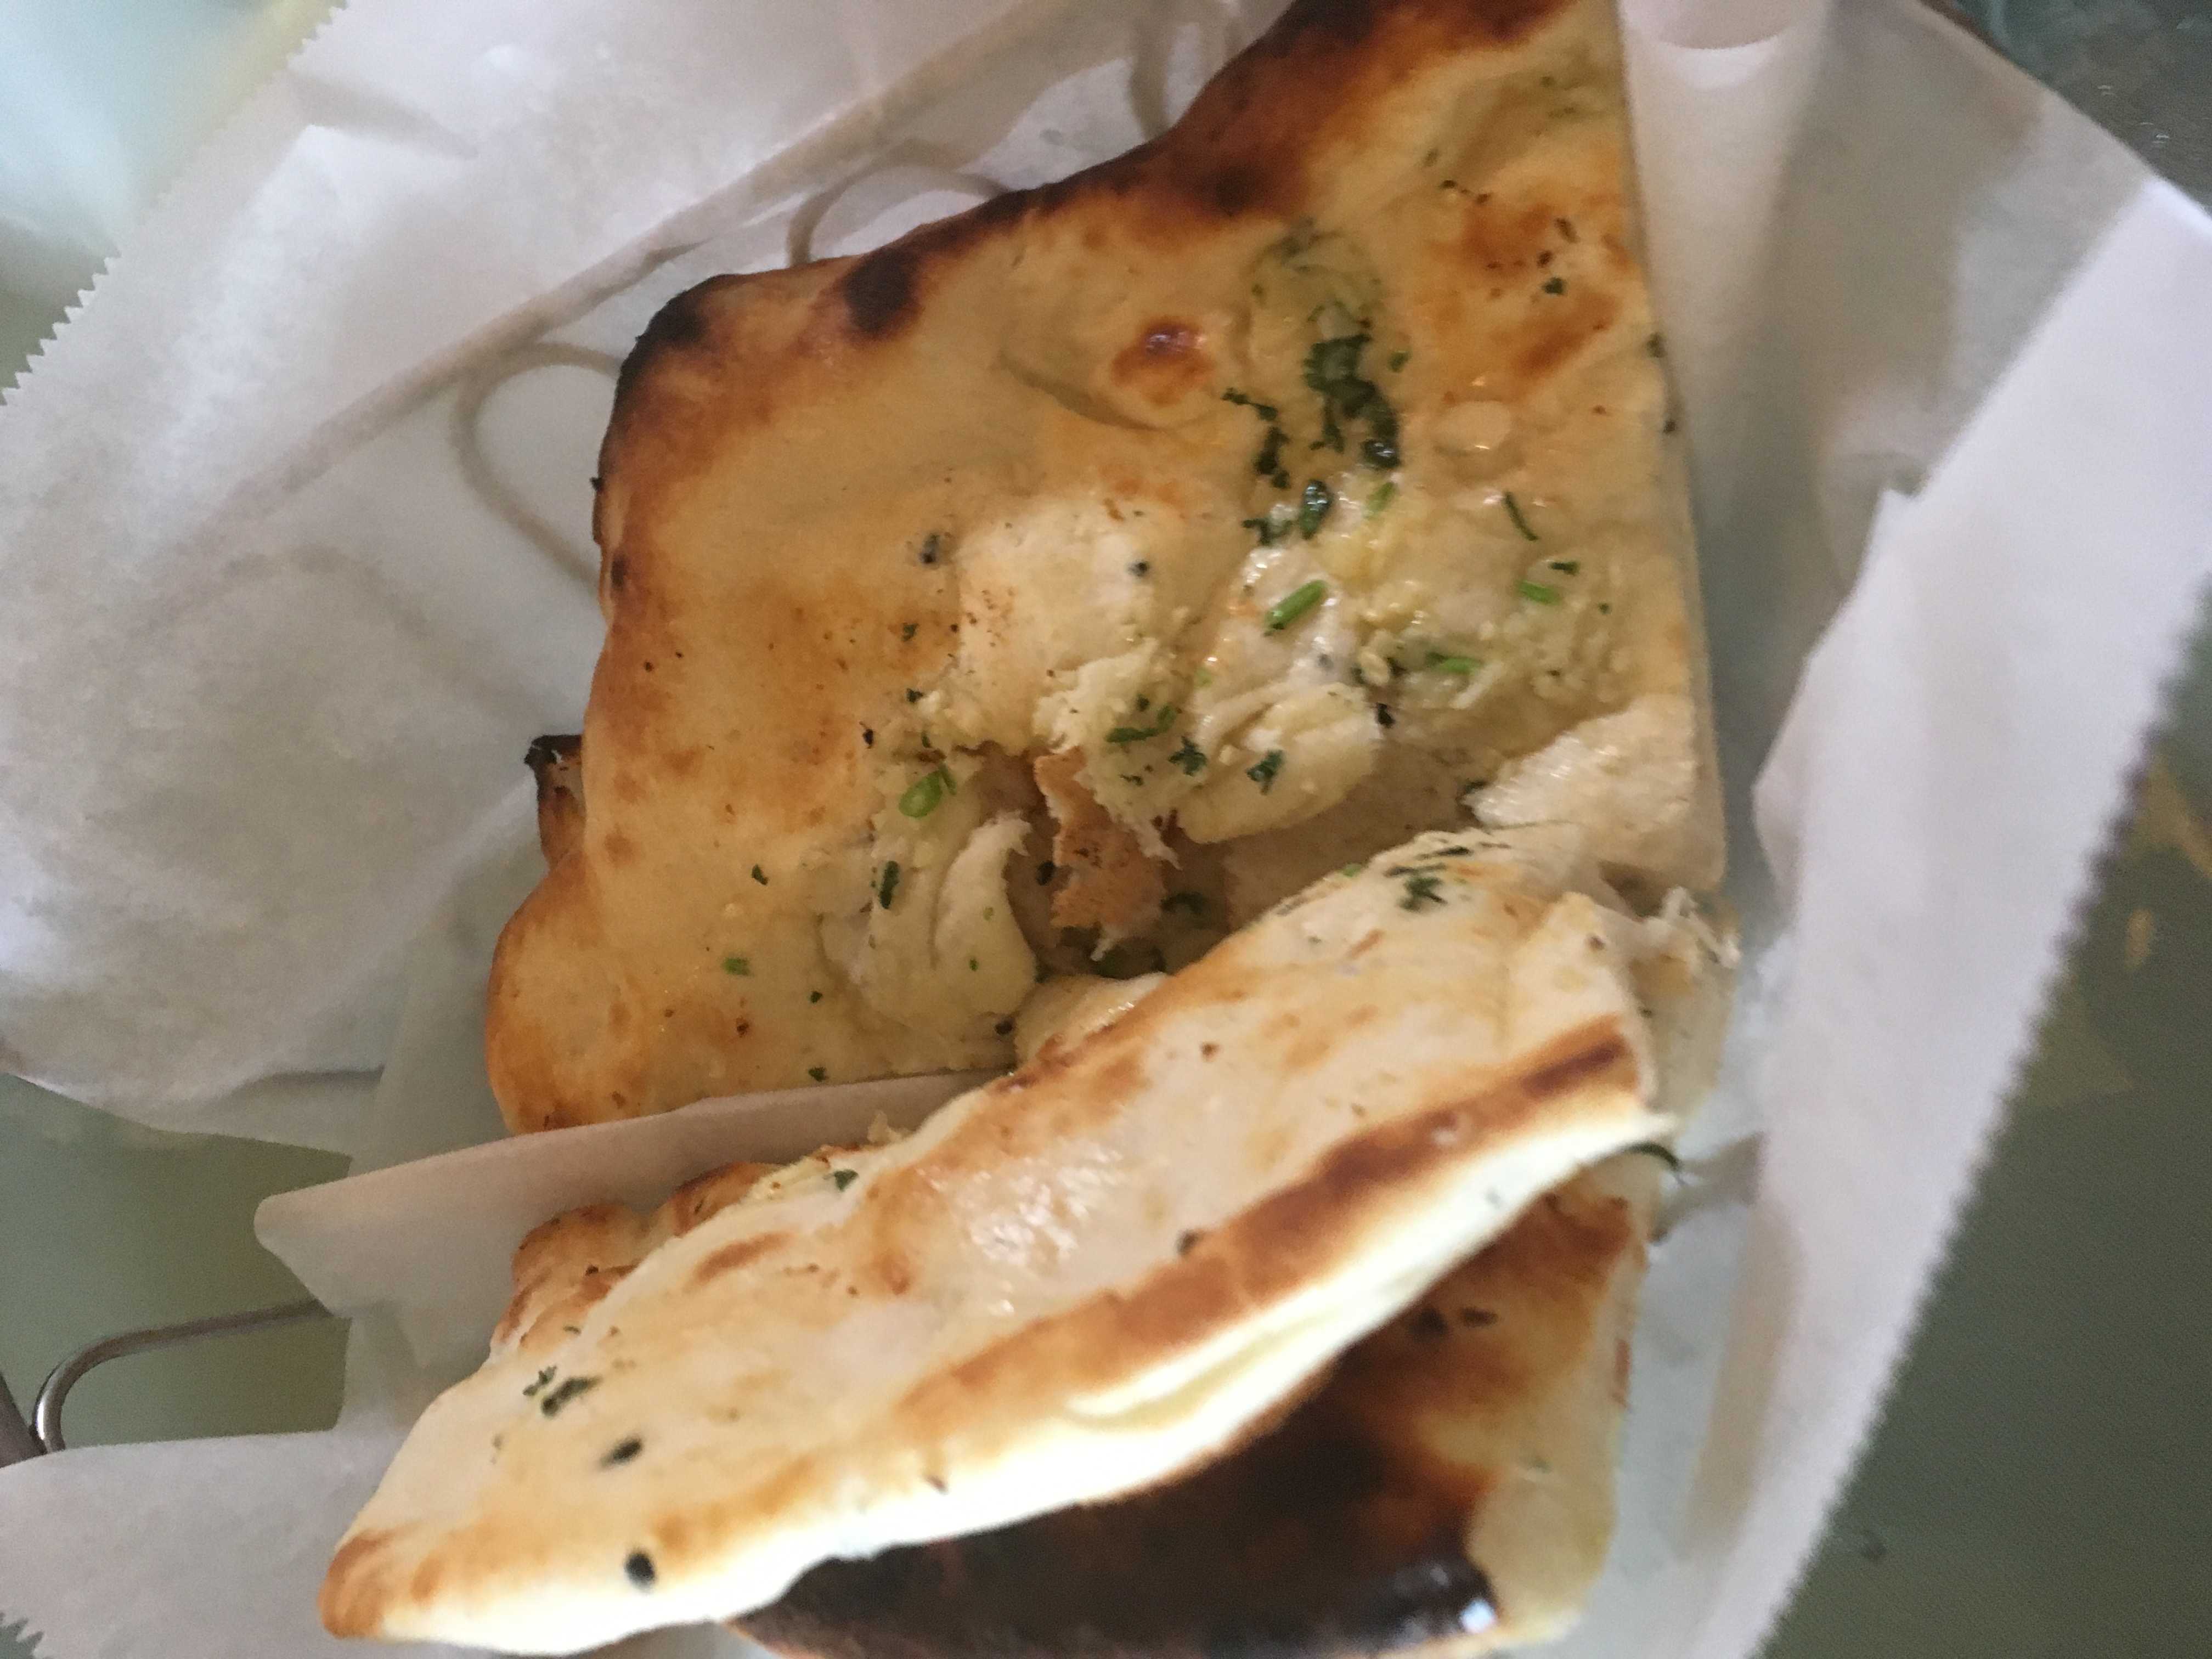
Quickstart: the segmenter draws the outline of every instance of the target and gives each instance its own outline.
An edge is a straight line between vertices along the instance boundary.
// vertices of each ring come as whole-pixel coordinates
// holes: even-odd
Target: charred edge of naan
[[[535,738],[526,751],[525,764],[532,773],[536,787],[537,824],[542,854],[549,867],[561,861],[580,842],[584,819],[582,790],[580,734],[549,734]]]
[[[1208,82],[1183,115],[1158,138],[1059,180],[1002,194],[956,216],[918,228],[878,250],[775,271],[714,276],[672,298],[652,319],[621,368],[600,471],[611,487],[637,456],[629,434],[664,450],[721,377],[763,416],[783,384],[823,372],[826,357],[897,338],[921,313],[939,267],[1030,220],[1053,216],[1102,197],[1137,210],[1139,234],[1166,245],[1191,228],[1243,218],[1292,219],[1309,194],[1307,165],[1382,88],[1442,54],[1516,48],[1574,6],[1577,0],[1295,0],[1276,23]],[[795,337],[771,342],[738,340],[750,301],[812,288],[814,314]],[[615,605],[629,575],[620,552],[621,506],[611,487],[595,503],[594,532],[603,552],[602,604]]]
[[[1291,1652],[1330,1659],[1486,1651],[1524,1636],[1511,1583],[1496,1584],[1468,1550],[1479,1519],[1514,1501],[1492,1455],[1453,1455],[1449,1429],[1486,1395],[1523,1408],[1592,1367],[1612,1374],[1613,1406],[1626,1404],[1625,1352],[1614,1353],[1607,1312],[1624,1271],[1641,1279],[1649,1222],[1630,1200],[1583,1178],[1537,1200],[1502,1237],[1435,1284],[1416,1305],[1352,1350],[1319,1388],[1229,1455],[1176,1484],[998,1529],[815,1567],[778,1602],[731,1625],[787,1659],[947,1659],[981,1653],[1015,1659],[1237,1659]],[[1585,1566],[1594,1577],[1603,1551],[1594,1547]]]

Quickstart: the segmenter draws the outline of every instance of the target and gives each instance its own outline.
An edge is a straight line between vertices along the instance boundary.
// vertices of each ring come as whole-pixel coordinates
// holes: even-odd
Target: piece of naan
[[[1603,1564],[1612,1531],[1613,1462],[1630,1375],[1628,1344],[1664,1162],[1656,1152],[1619,1154],[1538,1200],[1494,1243],[1429,1289],[1411,1309],[1354,1346],[1287,1419],[1208,1468],[1159,1488],[1108,1504],[1064,1510],[1002,1529],[815,1567],[775,1605],[735,1621],[742,1632],[792,1659],[1228,1659],[1294,1653],[1312,1659],[1458,1659],[1553,1639],[1571,1626]]]
[[[1573,821],[1613,883],[1643,899],[1716,881],[1722,857],[1684,491],[1629,204],[1621,65],[1608,0],[1300,0],[1157,142],[1055,185],[1007,195],[866,255],[702,284],[656,317],[622,373],[595,514],[608,632],[580,742],[540,754],[550,872],[503,935],[490,988],[486,1052],[502,1110],[518,1130],[635,1115],[749,1089],[1008,1062],[1017,1018],[1042,979],[1176,968],[1323,872],[1437,826]]]
[[[1660,975],[1698,975],[1699,928],[1689,916],[1636,917],[1618,904],[1571,830],[1433,833],[1282,903],[1087,1036],[1048,1041],[1030,1065],[957,1101],[863,1163],[781,1175],[774,1197],[732,1204],[652,1248],[610,1215],[574,1223],[623,1275],[602,1295],[560,1267],[525,1274],[524,1304],[487,1365],[429,1408],[336,1554],[320,1601],[331,1631],[566,1653],[656,1626],[733,1616],[765,1605],[815,1564],[974,1532],[1146,1489],[1217,1459],[1311,1387],[1314,1377],[1581,1168],[1671,1130],[1646,1005]]]

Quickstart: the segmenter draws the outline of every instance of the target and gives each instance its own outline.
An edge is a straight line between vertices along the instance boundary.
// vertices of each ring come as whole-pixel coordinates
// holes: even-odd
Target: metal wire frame
[[[210,1338],[276,1327],[330,1316],[319,1302],[306,1300],[174,1324],[128,1331],[93,1342],[69,1355],[49,1374],[37,1393],[27,1425],[6,1385],[0,1378],[0,1467],[66,1449],[62,1415],[65,1402],[75,1385],[96,1367],[126,1355]]]

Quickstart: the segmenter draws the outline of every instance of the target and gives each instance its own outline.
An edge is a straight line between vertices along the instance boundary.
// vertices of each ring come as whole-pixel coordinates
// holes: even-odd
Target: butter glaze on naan
[[[1275,908],[1098,1030],[957,1101],[852,1173],[778,1174],[775,1198],[736,1202],[650,1250],[604,1297],[559,1288],[569,1243],[551,1242],[491,1360],[428,1411],[332,1560],[320,1605],[332,1631],[564,1653],[661,1625],[732,1616],[769,1602],[816,1562],[1003,1526],[1044,1511],[1139,1491],[1215,1459],[1577,1169],[1667,1132],[1638,969],[1695,954],[1692,927],[1619,910],[1567,830],[1430,836]],[[615,1268],[638,1240],[608,1216],[575,1223]]]
[[[1574,820],[1614,882],[1644,896],[1716,880],[1721,859],[1683,488],[1628,204],[1620,60],[1604,0],[1301,0],[1158,141],[1055,185],[1006,196],[865,256],[702,284],[656,317],[623,372],[596,516],[608,629],[576,761],[563,754],[547,820],[550,874],[506,930],[489,992],[487,1059],[508,1122],[526,1130],[659,1111],[718,1093],[1008,1061],[1015,1017],[1040,975],[1176,966],[1322,873],[1437,826]]]

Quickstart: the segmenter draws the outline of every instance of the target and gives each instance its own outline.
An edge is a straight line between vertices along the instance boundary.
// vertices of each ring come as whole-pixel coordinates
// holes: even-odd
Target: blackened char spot
[[[580,752],[580,734],[545,734],[534,738],[528,746],[524,758],[526,768],[535,775],[545,769],[574,760]]]
[[[709,331],[708,308],[714,293],[745,279],[737,276],[722,276],[708,279],[677,295],[665,303],[645,327],[617,374],[615,401],[618,409],[627,398],[634,384],[662,355],[686,350],[704,342]]]
[[[902,326],[915,309],[918,249],[912,242],[899,242],[867,255],[847,273],[841,286],[852,327],[858,334],[877,338]]]

